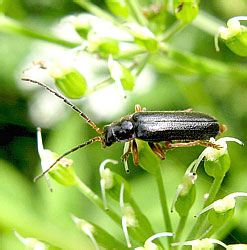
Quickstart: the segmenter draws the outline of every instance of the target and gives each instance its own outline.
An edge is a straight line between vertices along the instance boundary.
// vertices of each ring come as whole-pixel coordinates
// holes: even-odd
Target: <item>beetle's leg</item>
[[[166,158],[164,153],[161,147],[157,142],[156,146],[154,143],[150,142],[148,143],[153,152],[162,160],[164,160]]]
[[[135,165],[139,165],[139,161],[138,150],[137,145],[135,140],[133,140],[132,143],[132,149],[133,161]]]
[[[141,112],[142,110],[140,105],[138,104],[136,104],[135,107],[135,112]]]
[[[146,111],[146,110],[145,106],[144,108],[140,108],[142,107],[138,104],[136,104],[135,107],[135,112],[139,112]]]
[[[219,149],[223,148],[221,146],[212,142],[196,141],[192,142],[184,143],[178,143],[166,142],[166,145],[164,147],[165,150],[167,150],[178,147],[189,147],[199,145],[206,147],[211,147],[219,150]]]
[[[126,162],[128,158],[131,151],[131,141],[129,141],[128,144],[128,149],[121,157],[121,158],[124,163],[125,160]]]

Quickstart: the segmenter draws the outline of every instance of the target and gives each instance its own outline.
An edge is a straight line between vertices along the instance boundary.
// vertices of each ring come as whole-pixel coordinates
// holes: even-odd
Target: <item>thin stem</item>
[[[185,23],[182,22],[182,21],[176,20],[178,21],[174,22],[172,26],[166,31],[162,37],[162,41],[168,41],[170,39],[179,31],[184,27],[185,27]]]
[[[99,197],[98,195],[97,195],[87,186],[76,176],[75,178],[77,183],[77,187],[79,190],[81,192],[91,201],[97,206],[111,218],[114,222],[121,227],[121,219],[116,213],[111,210],[106,211],[104,207],[104,205],[102,201]]]
[[[204,222],[206,221],[207,215],[208,213],[206,212],[202,214],[198,217],[198,218],[187,239],[188,240],[198,239],[201,234],[200,230],[203,226]],[[224,178],[224,175],[220,177],[214,179],[213,183],[209,192],[209,194],[208,198],[205,202],[203,208],[204,208],[211,204],[214,200],[221,186],[222,182]]]
[[[133,59],[134,56],[145,53],[148,51],[144,48],[134,46],[134,48],[132,49],[127,50],[122,52],[121,50],[120,52],[116,57],[115,55],[114,59]]]
[[[109,78],[108,78],[105,80],[97,84],[93,87],[92,88],[87,90],[85,93],[85,95],[88,95],[92,93],[96,92],[96,91],[106,87],[115,82],[114,81],[111,77]]]
[[[164,221],[165,225],[165,230],[168,232],[173,232],[172,228],[171,219],[170,221],[170,216],[168,208],[166,196],[163,182],[162,175],[160,167],[159,167],[155,174],[154,174],[156,182],[158,187],[161,204],[163,216]],[[167,238],[169,245],[173,242],[173,237],[167,237]]]
[[[188,216],[189,215],[180,217],[179,224],[175,234],[175,242],[179,242],[183,231],[188,217]]]
[[[99,197],[98,195],[97,195],[87,186],[76,176],[75,178],[77,183],[77,187],[82,194],[84,195],[98,207],[107,215],[122,229],[122,219],[116,213],[112,211],[112,209],[105,210],[103,202]],[[141,234],[140,236],[140,233],[135,231],[130,228],[129,231],[131,237],[137,241],[142,244],[143,242],[143,238]]]
[[[247,70],[240,64],[229,64],[208,58],[200,56],[187,52],[181,52],[174,49],[166,44],[162,44],[162,48],[166,53],[168,58],[173,60],[180,67],[187,69],[189,68],[191,73],[198,74],[206,75],[210,75],[234,79],[238,79],[240,80],[247,79]],[[155,65],[162,68],[163,64],[167,63],[167,59],[162,55],[155,55],[150,62]]]
[[[74,0],[74,2],[89,12],[101,18],[109,21],[118,26],[122,24],[114,17],[114,16],[98,7],[98,6],[91,3],[90,1],[86,0]]]
[[[216,227],[212,225],[210,225],[208,229],[202,234],[201,233],[200,239],[206,238],[210,238],[219,228],[220,227]]]
[[[130,8],[136,20],[139,24],[143,26],[147,26],[147,21],[146,19],[141,12],[141,9],[139,5],[138,1],[134,0],[126,0],[126,1]]]
[[[78,43],[67,41],[55,36],[54,35],[54,34],[35,29],[35,30],[31,28],[26,26],[20,22],[17,21],[6,17],[2,15],[0,17],[0,31],[2,31],[12,33],[17,33],[23,35],[27,37],[38,39],[56,44],[64,46],[69,48],[73,48],[79,46],[80,44]]]
[[[143,60],[141,60],[138,66],[137,71],[135,75],[137,78],[139,75],[142,71],[148,62],[151,56],[151,55],[152,54],[148,53]]]

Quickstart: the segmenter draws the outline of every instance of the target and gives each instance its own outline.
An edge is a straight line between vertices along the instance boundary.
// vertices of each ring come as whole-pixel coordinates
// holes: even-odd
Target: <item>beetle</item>
[[[117,142],[129,144],[127,150],[122,156],[122,160],[126,161],[131,151],[133,155],[133,161],[136,166],[139,163],[136,139],[147,141],[151,149],[161,160],[165,160],[165,152],[170,149],[178,147],[188,147],[198,145],[220,149],[220,146],[208,140],[217,137],[226,130],[226,126],[218,122],[215,118],[200,112],[194,112],[191,108],[183,111],[146,111],[146,109],[141,109],[140,105],[135,105],[135,113],[126,116],[117,121],[105,126],[102,130],[96,126],[90,118],[63,96],[44,84],[34,80],[26,78],[22,78],[22,80],[37,84],[49,91],[61,99],[82,117],[92,127],[101,135],[96,137],[95,137],[84,143],[79,145],[58,157],[54,163],[37,177],[34,179],[37,180],[52,169],[56,163],[69,154],[79,149],[98,141],[102,143],[103,148],[108,147]],[[160,142],[165,142],[165,145],[161,145]]]

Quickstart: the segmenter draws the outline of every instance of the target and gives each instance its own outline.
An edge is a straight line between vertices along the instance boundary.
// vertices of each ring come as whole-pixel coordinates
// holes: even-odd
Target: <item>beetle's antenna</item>
[[[97,141],[102,141],[104,140],[100,137],[96,137],[94,138],[93,138],[86,142],[82,144],[77,146],[78,147],[73,148],[60,156],[60,157],[57,158],[54,163],[50,166],[43,172],[39,175],[34,178],[34,182],[35,182],[51,170],[55,165],[56,164],[63,158],[73,152],[78,150],[79,149],[91,144]]]
[[[21,80],[37,84],[52,93],[56,96],[61,99],[75,111],[84,119],[86,120],[88,124],[96,130],[99,134],[103,134],[103,131],[95,125],[91,119],[78,108],[74,105],[67,99],[63,96],[58,93],[46,85],[42,83],[35,80],[30,79],[26,78],[22,78]]]

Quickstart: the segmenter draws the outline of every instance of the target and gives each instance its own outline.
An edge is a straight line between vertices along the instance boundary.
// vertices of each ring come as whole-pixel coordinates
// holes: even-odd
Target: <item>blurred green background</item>
[[[52,182],[54,193],[49,192],[44,179],[33,184],[33,178],[41,171],[39,159],[36,148],[36,126],[41,127],[45,147],[60,154],[90,138],[94,137],[96,133],[76,114],[68,107],[53,96],[36,86],[20,81],[24,70],[32,66],[32,62],[42,61],[56,61],[56,57],[68,49],[54,44],[13,33],[6,33],[0,30],[0,144],[0,249],[24,249],[11,230],[16,229],[22,236],[38,238],[65,249],[93,249],[90,240],[77,229],[70,217],[70,212],[102,226],[116,237],[124,240],[122,233],[107,217],[85,198],[73,187],[67,188]],[[134,111],[134,105],[139,104],[149,110],[182,110],[190,108],[215,116],[222,123],[227,125],[228,129],[225,136],[235,137],[246,143],[247,139],[247,76],[242,77],[214,72],[211,74],[202,69],[197,72],[184,73],[191,68],[179,65],[179,61],[167,59],[164,54],[164,59],[151,62],[141,75],[137,85],[133,92],[128,94],[127,101],[122,100],[116,88],[111,87],[98,91],[75,102],[101,128],[110,122]],[[59,25],[60,19],[67,15],[84,12],[79,6],[68,0],[35,0],[13,0],[11,1],[1,1],[6,15],[33,27],[62,35],[66,39],[72,39]],[[183,53],[190,52],[203,57],[213,59],[224,65],[231,67],[232,63],[246,67],[247,60],[234,54],[220,41],[221,52],[216,54],[212,34],[203,30],[210,26],[208,22],[200,23],[200,17],[170,40],[169,44]],[[164,231],[161,221],[161,211],[154,179],[140,168],[135,166],[129,161],[131,173],[127,176],[121,163],[111,168],[128,179],[132,187],[133,194],[145,215],[151,220],[155,233]],[[71,155],[77,175],[94,191],[100,195],[98,166],[106,158],[120,160],[124,145],[117,144],[106,150],[96,143]],[[201,147],[174,150],[167,153],[167,159],[162,163],[165,186],[170,204],[183,173],[190,163],[200,155]],[[247,159],[246,148],[229,142],[229,152],[232,162],[232,166],[225,179],[220,193],[221,197],[232,192],[247,192]],[[216,18],[224,24],[230,17],[247,14],[247,1],[243,0],[228,1],[218,0],[210,1],[202,0],[200,4],[201,13],[209,13],[212,22]],[[247,243],[247,207],[246,199],[238,198],[234,219],[229,226],[230,234],[221,236],[223,243]],[[80,67],[89,83],[109,77],[106,62],[97,58],[89,59],[87,56]],[[199,171],[197,200],[191,212],[199,212],[203,199],[203,194],[207,192],[212,181],[201,167]],[[41,69],[31,69],[29,73],[31,78],[41,81],[46,79]],[[102,8],[106,8],[103,1],[94,1]],[[178,218],[175,212],[172,216],[175,222]],[[175,19],[171,16],[168,20],[172,23]],[[143,0],[143,6],[151,3]],[[118,209],[118,204],[112,203]]]

